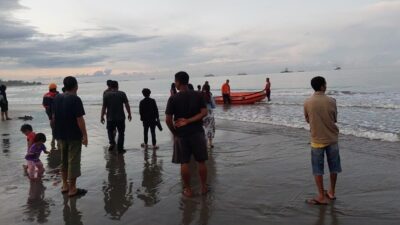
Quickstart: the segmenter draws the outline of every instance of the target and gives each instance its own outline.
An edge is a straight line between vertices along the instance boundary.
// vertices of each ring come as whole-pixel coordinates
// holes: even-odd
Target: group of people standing
[[[173,136],[173,148],[172,163],[180,164],[183,187],[183,195],[190,197],[194,195],[190,182],[191,178],[189,163],[192,157],[196,160],[201,184],[200,194],[207,194],[210,189],[207,183],[207,168],[205,163],[208,159],[208,149],[213,147],[212,141],[215,130],[215,123],[213,113],[215,106],[214,98],[210,90],[210,86],[207,81],[200,90],[195,91],[189,84],[189,76],[186,72],[182,71],[175,74],[175,81],[171,89],[171,94],[166,107],[166,123]],[[311,85],[315,92],[304,104],[304,114],[306,121],[310,124],[311,136],[311,159],[312,169],[318,191],[317,197],[307,200],[307,204],[324,205],[330,200],[334,201],[336,198],[335,194],[337,175],[342,171],[338,145],[337,108],[335,99],[325,95],[327,87],[326,80],[322,77],[316,77],[311,80]],[[86,190],[77,188],[76,181],[81,174],[81,155],[82,145],[88,146],[88,138],[84,117],[85,111],[81,99],[77,96],[78,84],[76,78],[69,76],[64,79],[63,94],[58,94],[56,84],[49,84],[49,92],[44,95],[43,105],[50,120],[54,138],[58,141],[58,147],[61,151],[62,193],[66,193],[71,197],[85,194]],[[107,118],[107,130],[110,146],[109,150],[124,152],[125,121],[126,119],[124,107],[128,114],[127,120],[131,121],[132,116],[128,99],[126,94],[119,90],[118,81],[107,81],[108,88],[103,92],[103,103],[100,120],[103,124]],[[151,91],[146,88],[141,91],[144,97],[139,106],[140,119],[142,120],[144,129],[144,148],[148,148],[148,131],[151,131],[153,150],[157,149],[155,130],[157,126],[161,129],[158,108],[155,100],[150,97]],[[27,137],[28,144],[27,163],[26,170],[30,172],[36,168],[42,173],[43,167],[40,162],[39,157],[41,152],[47,153],[44,143],[46,139],[43,133],[34,134],[30,125],[24,125],[21,130]],[[328,191],[324,189],[323,181],[325,153],[326,154],[330,172],[330,185]],[[269,98],[271,84],[267,77],[266,93]],[[226,94],[230,93],[229,79],[223,88]],[[118,142],[114,141],[118,132]],[[56,147],[53,143],[52,149]]]

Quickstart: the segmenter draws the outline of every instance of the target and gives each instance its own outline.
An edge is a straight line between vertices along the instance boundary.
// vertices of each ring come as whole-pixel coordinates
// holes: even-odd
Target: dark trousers
[[[231,102],[230,95],[228,94],[223,94],[223,98],[224,104],[231,104]]]
[[[123,121],[107,121],[107,128],[109,141],[110,145],[114,145],[116,144],[115,139],[115,131],[117,128],[118,134],[118,139],[117,144],[118,150],[123,150],[124,146],[125,127],[125,120],[121,120]]]
[[[148,140],[148,131],[150,127],[150,129],[152,138],[152,142],[153,146],[156,145],[156,132],[155,134],[156,122],[154,121],[143,121],[144,133],[144,144],[146,144],[147,146]]]

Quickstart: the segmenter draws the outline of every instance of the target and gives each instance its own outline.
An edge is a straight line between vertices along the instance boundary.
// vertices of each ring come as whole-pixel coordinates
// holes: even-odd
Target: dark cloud
[[[116,45],[122,43],[133,43],[148,40],[154,38],[153,36],[142,37],[134,35],[119,32],[116,28],[105,27],[102,35],[92,36],[76,35],[62,38],[49,35],[38,32],[34,27],[25,24],[9,15],[12,10],[20,9],[24,8],[16,0],[0,0],[0,7],[1,12],[0,17],[0,64],[5,64],[11,60],[16,63],[18,67],[42,67],[46,68],[63,67],[76,67],[94,64],[102,61],[108,57],[105,54],[97,55],[96,50]]]

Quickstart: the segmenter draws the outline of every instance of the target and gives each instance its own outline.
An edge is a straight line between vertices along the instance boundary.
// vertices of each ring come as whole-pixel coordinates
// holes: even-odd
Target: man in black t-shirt
[[[139,108],[140,118],[143,123],[144,131],[144,142],[142,145],[143,148],[147,149],[148,145],[148,134],[149,128],[152,136],[152,140],[153,150],[155,150],[159,148],[156,144],[156,134],[155,129],[157,125],[159,122],[159,115],[158,108],[156,102],[153,98],[150,98],[151,90],[147,88],[142,89],[142,93],[145,98],[140,101]]]
[[[105,122],[104,116],[107,115],[107,131],[110,145],[109,149],[110,151],[114,149],[116,144],[115,141],[115,129],[119,130],[118,131],[118,139],[117,148],[119,152],[124,152],[124,147],[125,125],[125,118],[126,120],[124,109],[124,104],[128,114],[128,120],[131,121],[132,117],[129,103],[128,99],[125,93],[118,90],[118,81],[112,81],[111,85],[111,89],[104,94],[103,99],[103,105],[101,113],[101,124]]]
[[[183,194],[188,197],[192,197],[193,194],[190,183],[190,171],[189,164],[192,154],[198,163],[199,172],[201,183],[201,193],[205,195],[208,191],[207,183],[207,168],[205,162],[208,158],[208,155],[205,136],[202,124],[202,120],[207,114],[207,108],[203,97],[197,92],[189,89],[188,85],[189,81],[189,75],[185,72],[182,71],[175,74],[175,80],[176,88],[180,91],[175,95],[170,97],[167,104],[166,113],[166,122],[170,130],[174,136],[174,150],[172,163],[181,164],[181,173],[184,189]]]
[[[81,154],[82,144],[86,146],[88,145],[88,140],[85,122],[84,118],[85,112],[81,99],[77,96],[78,84],[76,78],[70,76],[65,78],[63,82],[64,84],[65,93],[57,95],[54,100],[52,122],[53,122],[55,137],[60,143],[61,157],[62,163],[61,167],[63,184],[61,192],[66,193],[71,197],[80,195],[84,195],[87,191],[83,189],[78,189],[76,186],[76,181],[79,176],[81,176]]]

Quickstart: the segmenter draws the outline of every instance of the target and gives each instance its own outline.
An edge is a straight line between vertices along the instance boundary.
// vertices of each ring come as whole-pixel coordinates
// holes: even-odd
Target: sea
[[[213,77],[197,76],[192,76],[190,81],[194,86],[201,85],[206,81],[210,83],[214,96],[220,95],[220,88],[227,78],[230,82],[232,91],[261,91],[265,85],[265,78],[269,77],[272,84],[271,102],[263,101],[253,105],[246,105],[226,107],[218,106],[215,112],[216,119],[247,122],[249,127],[253,124],[270,124],[296,128],[309,129],[303,115],[303,101],[314,93],[309,83],[313,76],[322,76],[326,78],[328,87],[327,94],[337,100],[338,110],[338,126],[342,134],[390,142],[400,142],[400,69],[386,68],[375,68],[371,69],[348,69],[324,71],[281,73],[236,75],[217,75]],[[137,114],[139,101],[143,98],[141,92],[144,87],[152,90],[152,97],[156,99],[160,111],[164,111],[169,97],[170,86],[174,77],[172,73],[170,76],[136,76],[78,77],[79,87],[78,93],[85,105],[101,105],[102,99],[102,94],[106,87],[105,81],[110,78],[119,81],[120,89],[127,93],[133,111]],[[11,111],[14,105],[36,105],[40,107],[43,95],[47,89],[47,85],[39,86],[10,87],[7,92]],[[62,79],[55,79],[59,86],[62,86]],[[48,79],[45,83],[52,81]]]

